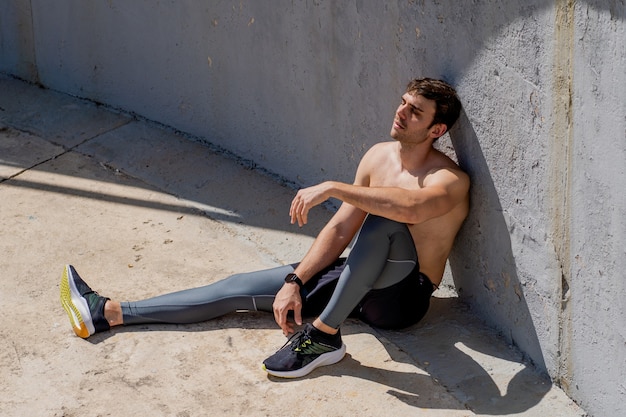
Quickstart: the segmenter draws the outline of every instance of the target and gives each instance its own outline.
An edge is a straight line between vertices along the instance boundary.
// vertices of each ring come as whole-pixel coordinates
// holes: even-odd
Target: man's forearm
[[[394,187],[372,187],[360,186],[338,182],[330,181],[328,184],[328,197],[335,198],[352,205],[366,212],[388,218],[399,222],[408,223],[417,223],[419,219],[416,207],[418,203],[412,193],[405,189]]]

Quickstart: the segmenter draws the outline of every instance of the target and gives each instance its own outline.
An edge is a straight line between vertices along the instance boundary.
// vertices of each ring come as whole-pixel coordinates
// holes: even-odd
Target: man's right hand
[[[302,325],[301,311],[302,309],[302,299],[299,290],[299,286],[295,283],[285,283],[276,295],[273,305],[273,309],[275,320],[283,331],[284,335],[287,335],[294,332],[293,325],[287,321],[288,312],[293,310],[295,322],[298,325]]]

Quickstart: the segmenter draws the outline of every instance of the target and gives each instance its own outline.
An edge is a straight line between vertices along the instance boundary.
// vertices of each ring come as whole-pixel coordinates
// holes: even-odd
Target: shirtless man
[[[285,345],[262,363],[264,368],[271,375],[282,377],[302,377],[319,366],[332,364],[342,360],[346,350],[339,331],[341,323],[349,316],[357,317],[374,326],[384,328],[402,328],[417,323],[426,313],[432,293],[442,280],[446,261],[456,235],[469,211],[469,178],[453,161],[433,147],[433,143],[453,125],[458,117],[461,106],[454,89],[442,81],[424,78],[409,83],[395,114],[390,134],[394,141],[377,143],[362,158],[353,184],[329,181],[300,190],[293,200],[289,211],[292,224],[305,225],[311,208],[332,197],[342,201],[341,207],[322,230],[301,262],[268,270],[234,275],[209,285],[134,302],[117,302],[101,296],[89,288],[71,265],[66,266],[61,281],[61,300],[76,334],[84,338],[113,326],[152,323],[189,323],[208,320],[236,310],[270,311],[285,335],[294,333]],[[298,326],[302,325],[302,316],[315,317],[314,321],[295,333],[290,313]],[[356,235],[356,240],[347,259],[339,257]]]

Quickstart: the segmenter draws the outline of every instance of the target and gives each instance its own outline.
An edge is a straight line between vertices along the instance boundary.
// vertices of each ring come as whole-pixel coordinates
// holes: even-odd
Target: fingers
[[[273,309],[274,311],[274,317],[277,324],[283,329],[287,326],[287,316],[288,310],[280,307],[278,307],[275,305]]]
[[[294,331],[293,327],[290,323],[286,322],[281,327],[281,328],[284,335],[287,336],[290,334],[294,333]]]
[[[298,222],[297,211],[297,207],[296,209],[297,201],[296,203],[297,196],[292,202],[289,212],[291,225],[292,224],[294,224],[297,220]]]
[[[282,330],[285,335],[287,335],[290,331],[290,326],[287,321],[287,311],[284,310],[274,309],[274,315],[276,323],[277,323]]]
[[[296,219],[298,223],[299,226],[301,227],[306,224],[307,224],[308,220],[308,210],[304,210],[302,211],[297,213],[296,215]],[[292,217],[292,224],[294,223]]]
[[[279,326],[281,329],[284,335],[286,336],[289,334],[294,333],[294,329],[292,324],[287,320],[287,316],[286,313],[282,319],[281,320],[283,321],[278,322]]]
[[[300,306],[296,306],[298,307],[294,308],[294,318],[295,322],[298,326],[302,325],[302,317],[301,310]]]
[[[328,192],[330,182],[326,182],[310,187],[299,190],[294,198],[290,207],[290,215],[292,224],[297,221],[300,227],[304,225],[308,222],[308,214],[311,209],[326,200],[330,195]]]
[[[292,202],[290,209],[290,214],[291,224],[298,222],[299,226],[302,226],[299,216],[299,207],[300,205],[298,200],[298,196],[296,196]]]
[[[273,307],[273,311],[275,320],[285,335],[287,335],[294,332],[293,324],[288,321],[288,312],[293,310],[295,321],[298,325],[302,324],[301,312],[302,306],[301,298],[299,294],[297,286],[290,284],[286,284],[287,286],[280,290],[275,299]]]
[[[301,192],[299,192],[294,198],[291,204],[290,208],[289,213],[291,220],[291,225],[297,222],[300,227],[308,223],[308,213],[310,209],[306,204],[304,199],[301,194]]]
[[[275,305],[273,309],[275,321],[282,330],[284,335],[288,335],[288,334],[293,332],[292,325],[288,321],[288,313],[291,309],[288,307],[277,306]]]

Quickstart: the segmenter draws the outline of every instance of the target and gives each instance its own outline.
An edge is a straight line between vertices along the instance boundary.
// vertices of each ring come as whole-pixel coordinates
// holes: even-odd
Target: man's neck
[[[403,168],[409,171],[414,171],[424,167],[427,161],[431,156],[434,151],[432,142],[428,141],[417,144],[398,143],[399,153]]]

